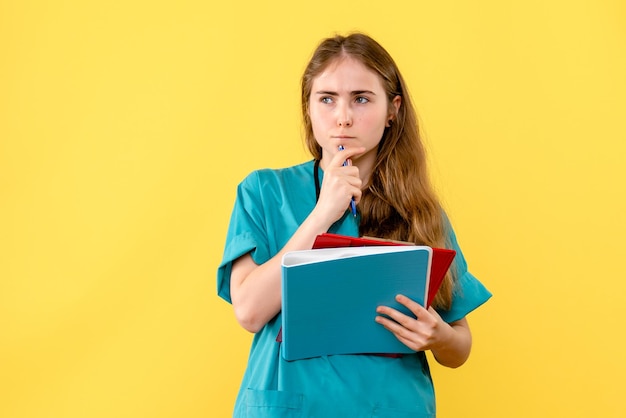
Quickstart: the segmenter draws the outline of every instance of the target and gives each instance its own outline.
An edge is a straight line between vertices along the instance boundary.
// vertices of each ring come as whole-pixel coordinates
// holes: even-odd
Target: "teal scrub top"
[[[276,341],[281,325],[280,313],[254,335],[247,366],[234,408],[234,417],[389,417],[398,418],[435,417],[435,395],[428,364],[424,352],[396,357],[369,355],[334,355],[286,362],[281,356],[280,343]],[[313,168],[313,160],[293,167],[275,170],[266,169],[253,172],[240,183],[228,230],[223,258],[217,273],[217,288],[219,296],[230,303],[230,278],[232,261],[249,252],[257,264],[263,264],[278,253],[313,209],[316,203]],[[450,310],[438,312],[447,323],[461,319],[489,299],[492,294],[470,273],[453,231],[449,227],[449,242],[457,254],[453,267],[458,271],[458,283]],[[330,228],[329,232],[358,237],[358,219],[347,210],[345,215]],[[320,170],[320,181],[324,173]]]

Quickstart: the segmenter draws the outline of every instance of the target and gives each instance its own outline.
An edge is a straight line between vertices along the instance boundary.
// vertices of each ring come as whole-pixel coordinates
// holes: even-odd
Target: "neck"
[[[364,156],[358,159],[354,159],[352,163],[359,168],[359,176],[361,179],[363,187],[367,184],[372,173],[375,161],[375,158],[367,158],[367,156]]]

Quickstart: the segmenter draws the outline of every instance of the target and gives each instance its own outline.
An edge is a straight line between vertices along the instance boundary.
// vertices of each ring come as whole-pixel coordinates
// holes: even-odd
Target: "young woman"
[[[218,269],[218,294],[233,305],[237,320],[246,330],[255,333],[248,364],[234,410],[234,417],[435,417],[434,389],[424,351],[430,350],[438,362],[447,367],[459,367],[469,357],[472,336],[465,316],[492,296],[469,271],[450,224],[428,180],[425,152],[419,134],[416,115],[404,81],[393,59],[379,44],[367,35],[357,33],[323,40],[314,53],[302,77],[302,107],[307,145],[313,157],[312,161],[284,169],[254,171],[239,186],[228,232],[223,260]],[[277,337],[281,324],[281,258],[288,251],[310,249],[316,236],[325,232],[356,236],[367,235],[455,249],[458,255],[431,308],[427,309],[400,294],[396,300],[415,314],[411,316],[385,306],[378,307],[376,321],[417,353],[403,356],[349,355],[323,356],[305,360],[287,361],[282,358]],[[357,217],[353,216],[350,207],[353,198],[358,210]]]

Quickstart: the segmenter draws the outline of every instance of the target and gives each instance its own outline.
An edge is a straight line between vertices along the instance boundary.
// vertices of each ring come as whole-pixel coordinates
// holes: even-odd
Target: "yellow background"
[[[420,1],[213,2],[209,1],[58,1],[0,0],[0,416],[8,418],[39,417],[229,417],[245,364],[251,336],[237,326],[229,306],[216,296],[215,271],[220,259],[236,185],[251,169],[286,166],[308,159],[301,143],[298,86],[300,74],[318,40],[331,34],[360,28],[378,39],[395,57],[413,92],[430,152],[432,177],[450,214],[472,271],[494,292],[494,299],[469,317],[475,339],[472,358],[458,371],[433,367],[440,417],[625,417],[623,324],[626,316],[625,220],[626,140],[626,5],[622,0]]]

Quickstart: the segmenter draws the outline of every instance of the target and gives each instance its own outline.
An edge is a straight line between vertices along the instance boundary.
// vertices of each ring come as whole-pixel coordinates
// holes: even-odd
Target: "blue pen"
[[[352,197],[351,202],[351,210],[354,217],[358,216],[357,215],[356,207],[356,203],[354,197]],[[343,145],[339,145],[338,149],[340,150],[338,151],[343,151],[344,149]],[[343,166],[347,166],[349,165],[347,160],[345,160],[343,164]]]

